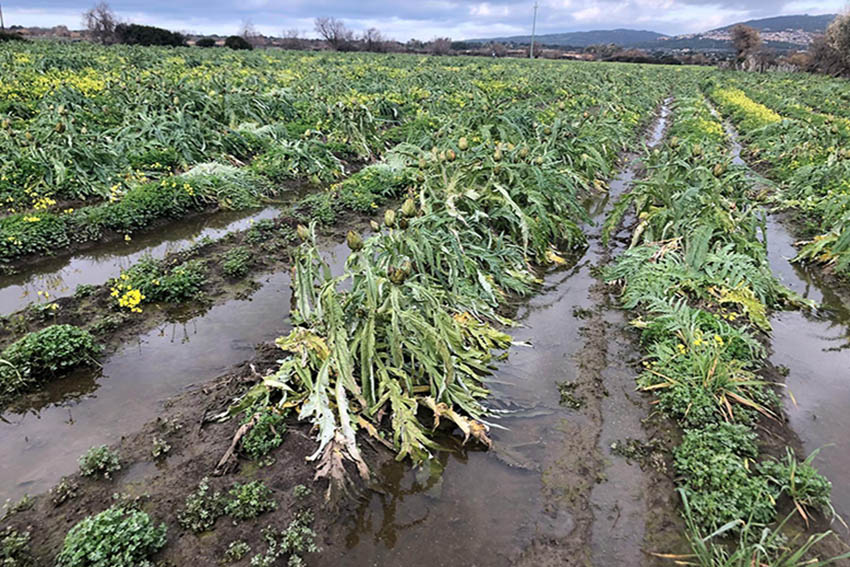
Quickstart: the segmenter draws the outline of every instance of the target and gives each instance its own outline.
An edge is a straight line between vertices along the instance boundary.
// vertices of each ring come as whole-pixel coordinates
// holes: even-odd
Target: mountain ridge
[[[673,36],[649,30],[639,30],[624,28],[541,34],[535,35],[535,43],[542,45],[583,48],[594,44],[614,44],[627,48],[659,49],[663,50],[676,49],[731,49],[731,29],[738,24],[748,25],[760,31],[765,46],[779,49],[791,49],[808,45],[816,35],[823,32],[837,14],[810,15],[806,14],[797,14],[748,20],[698,33],[677,35]],[[531,35],[517,35],[515,36],[474,39],[464,40],[469,43],[484,43],[495,42],[513,44],[530,44]]]

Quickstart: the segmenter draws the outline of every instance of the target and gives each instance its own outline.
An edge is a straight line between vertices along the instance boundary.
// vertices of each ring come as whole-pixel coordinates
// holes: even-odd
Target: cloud
[[[380,29],[384,35],[404,41],[411,38],[428,39],[439,36],[462,38],[529,34],[533,12],[533,0],[410,0],[391,3],[384,0],[201,0],[109,0],[112,7],[123,19],[185,31],[225,34],[236,33],[244,20],[251,20],[258,31],[268,35],[280,35],[283,30],[299,29],[306,35],[313,36],[313,19],[318,16],[331,16],[342,19],[352,29],[359,31],[372,27]],[[745,19],[792,13],[824,13],[841,10],[846,0],[655,0],[539,0],[537,33],[548,33],[624,27],[648,29],[670,34],[698,32]],[[96,0],[8,0],[2,3],[7,25],[65,25],[75,29],[80,26],[80,14]]]

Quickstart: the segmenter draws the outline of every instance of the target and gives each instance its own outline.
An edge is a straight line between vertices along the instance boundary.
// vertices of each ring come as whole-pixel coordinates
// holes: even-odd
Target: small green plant
[[[10,527],[0,530],[0,564],[4,567],[29,567],[34,564],[29,548],[30,538],[30,532],[20,532]]]
[[[98,289],[97,286],[89,284],[81,284],[76,287],[74,294],[75,299],[82,299],[91,296]]]
[[[172,267],[166,267],[163,262],[150,257],[145,257],[140,260],[118,278],[111,280],[110,284],[113,288],[113,295],[120,297],[125,289],[138,290],[143,295],[146,302],[157,302],[176,303],[200,298],[203,286],[206,282],[206,268],[203,260],[190,260]],[[114,293],[117,288],[119,292],[118,296]]]
[[[13,502],[8,499],[4,505],[4,517],[8,517],[17,514],[17,513],[31,509],[34,503],[32,497],[26,494],[21,499],[16,502]]]
[[[267,546],[265,552],[252,557],[250,565],[254,567],[270,567],[282,556],[289,554],[288,567],[301,567],[305,564],[301,555],[305,553],[314,553],[320,551],[315,542],[316,534],[311,527],[313,516],[310,511],[305,510],[297,513],[285,530],[280,531],[268,526],[261,531]]]
[[[106,479],[110,478],[112,473],[118,471],[121,467],[118,453],[110,449],[105,445],[91,448],[83,455],[78,460],[82,476],[101,476]]]
[[[56,560],[57,567],[147,567],[152,565],[150,557],[166,544],[166,524],[156,526],[147,513],[115,505],[94,516],[90,516],[77,523],[67,534],[63,547]]]
[[[247,274],[251,264],[252,255],[250,250],[246,247],[240,246],[230,250],[223,255],[221,267],[225,275],[234,279],[242,277]]]
[[[51,500],[54,506],[58,507],[67,501],[77,496],[78,484],[72,480],[64,477],[59,483],[50,490]]]
[[[31,389],[45,378],[62,374],[77,366],[93,363],[100,350],[93,337],[87,331],[71,325],[52,325],[27,335],[7,347],[0,355],[0,399],[6,399]]]
[[[306,498],[310,496],[312,492],[310,488],[302,484],[299,484],[294,486],[292,490],[293,496],[297,499],[301,500]]]
[[[266,512],[276,509],[277,503],[273,497],[272,491],[261,481],[253,481],[245,484],[236,483],[228,494],[228,501],[225,508],[226,514],[237,520],[242,520],[254,518]]]
[[[197,489],[186,498],[184,508],[177,513],[178,523],[184,528],[199,533],[211,530],[219,517],[224,514],[225,502],[220,492],[211,492],[208,482],[208,478],[203,478],[199,484]]]
[[[259,459],[265,456],[274,449],[281,445],[286,428],[283,415],[271,410],[262,410],[255,424],[242,439],[242,451],[252,459]],[[252,417],[248,416],[244,422],[248,422]]]
[[[171,446],[163,439],[155,436],[152,441],[153,446],[152,449],[152,457],[156,460],[164,458],[171,450]]]
[[[231,563],[239,561],[245,557],[251,550],[250,546],[246,542],[239,540],[241,541],[235,541],[230,543],[225,553],[225,561]]]

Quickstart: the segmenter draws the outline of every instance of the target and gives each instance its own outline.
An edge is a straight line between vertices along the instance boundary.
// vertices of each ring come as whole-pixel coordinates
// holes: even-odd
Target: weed
[[[79,300],[79,299],[83,299],[92,295],[97,291],[98,287],[94,285],[88,284],[79,284],[76,288],[74,293],[74,297]]]
[[[101,476],[106,479],[110,478],[112,473],[121,469],[119,454],[105,445],[90,448],[90,449],[78,459],[81,474],[84,476]]]
[[[184,508],[178,511],[177,517],[180,525],[184,528],[199,533],[211,530],[219,517],[224,514],[225,506],[225,501],[220,492],[211,492],[208,483],[208,479],[204,477],[199,484],[197,489],[186,498]]]
[[[34,504],[33,498],[25,494],[21,499],[16,502],[13,502],[8,499],[4,505],[4,518],[7,518],[21,512],[31,509]]]
[[[155,436],[152,441],[153,446],[152,449],[152,457],[156,460],[164,458],[171,450],[171,446],[163,439]]]
[[[147,513],[115,505],[94,516],[90,516],[77,523],[67,534],[63,547],[56,560],[56,567],[151,567],[150,557],[166,544],[166,525],[156,526]]]
[[[27,335],[7,347],[0,355],[0,399],[8,398],[31,389],[46,378],[62,374],[77,366],[93,363],[101,350],[87,331],[71,325],[53,325]]]
[[[830,495],[832,486],[830,482],[816,470],[812,463],[819,451],[815,451],[802,462],[798,461],[794,452],[791,448],[786,448],[786,456],[783,460],[769,459],[760,464],[759,470],[777,490],[778,494],[786,494],[793,502],[797,511],[808,525],[809,521],[809,514],[812,509],[819,509],[827,513],[834,518],[836,514],[831,502]]]
[[[79,486],[75,481],[64,477],[59,483],[50,490],[51,500],[54,506],[58,507],[67,501],[76,497]]]
[[[274,449],[281,445],[286,428],[283,415],[272,410],[262,410],[255,424],[241,440],[241,450],[252,459],[259,459],[265,456]],[[254,416],[247,416],[243,423],[250,421]]]
[[[297,513],[285,530],[280,531],[269,526],[263,529],[262,533],[267,547],[265,552],[252,557],[250,565],[254,567],[271,567],[281,556],[289,555],[287,566],[292,567],[304,567],[304,562],[301,555],[305,553],[314,553],[320,551],[315,542],[316,535],[311,526],[313,519],[312,513],[306,510]]]
[[[242,520],[254,518],[266,512],[271,511],[277,508],[277,503],[273,497],[272,491],[260,481],[254,481],[244,484],[236,483],[228,493],[228,501],[225,507],[225,514],[237,520]]]
[[[559,401],[560,405],[574,409],[579,409],[583,407],[585,403],[583,399],[576,396],[574,392],[578,385],[578,383],[565,381],[557,384],[560,396],[560,400]]]
[[[30,532],[20,532],[10,527],[0,530],[0,564],[4,567],[29,567],[35,564],[30,552],[29,546],[30,542]]]
[[[237,541],[231,542],[225,552],[224,558],[226,562],[231,563],[239,561],[245,557],[251,550],[250,546],[245,541]]]
[[[222,270],[227,277],[234,279],[242,277],[248,273],[252,262],[252,253],[247,247],[241,246],[227,251],[223,256],[221,260],[221,266]]]
[[[293,496],[297,499],[301,500],[306,498],[310,496],[312,492],[311,488],[301,484],[299,484],[294,486],[292,490]]]

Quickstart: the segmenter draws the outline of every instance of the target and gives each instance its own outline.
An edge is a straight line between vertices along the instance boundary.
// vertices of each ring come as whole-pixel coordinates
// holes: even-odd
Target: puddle
[[[208,215],[200,215],[178,221],[157,230],[138,234],[129,242],[115,241],[78,255],[52,258],[37,264],[33,269],[17,274],[0,277],[0,314],[9,314],[24,308],[30,303],[39,301],[38,291],[47,291],[52,299],[73,295],[77,286],[82,284],[99,285],[116,276],[147,254],[159,259],[170,253],[184,249],[203,238],[219,239],[230,232],[246,229],[259,220],[274,218],[280,214],[283,205],[273,205],[260,210],[238,211],[223,211]]]
[[[603,376],[612,395],[600,403],[597,384],[589,383],[579,358],[588,341],[589,316],[606,319],[613,325],[623,325],[619,312],[598,311],[598,298],[590,291],[598,282],[590,269],[603,259],[604,249],[599,241],[602,220],[619,193],[629,187],[634,174],[632,161],[611,184],[610,192],[585,204],[597,226],[588,228],[590,248],[573,268],[547,273],[541,293],[521,304],[515,317],[523,326],[511,331],[516,342],[532,346],[515,345],[487,383],[492,392],[489,403],[498,416],[493,421],[500,427],[492,429],[493,448],[488,451],[459,447],[452,453],[441,453],[421,468],[412,470],[407,463],[390,462],[376,472],[376,489],[363,497],[352,520],[338,523],[325,540],[331,542],[316,559],[317,565],[502,566],[514,565],[597,564],[617,564],[606,559],[625,556],[627,562],[639,556],[644,533],[641,470],[623,460],[605,464],[609,481],[596,484],[601,453],[608,457],[607,445],[615,430],[639,438],[640,421],[646,410],[621,405],[634,389],[634,374],[619,367]],[[578,383],[575,392],[583,401],[576,410],[560,405],[559,383]],[[650,146],[662,139],[668,110],[666,105],[648,137]],[[623,512],[619,522],[605,522],[610,502],[620,502]],[[597,538],[595,522],[603,522]]]
[[[51,384],[43,392],[25,399],[23,403],[0,416],[0,453],[5,457],[0,463],[0,501],[43,492],[77,468],[77,458],[91,446],[117,442],[122,435],[139,429],[158,415],[162,402],[186,388],[222,374],[233,365],[252,357],[256,343],[272,340],[288,331],[290,306],[289,273],[283,272],[266,276],[261,282],[263,286],[247,300],[233,300],[213,307],[204,314],[182,323],[167,324],[140,337],[103,361],[103,368],[93,376],[91,372],[81,372]],[[335,272],[339,272],[349,251],[345,244],[339,244],[326,254]]]

